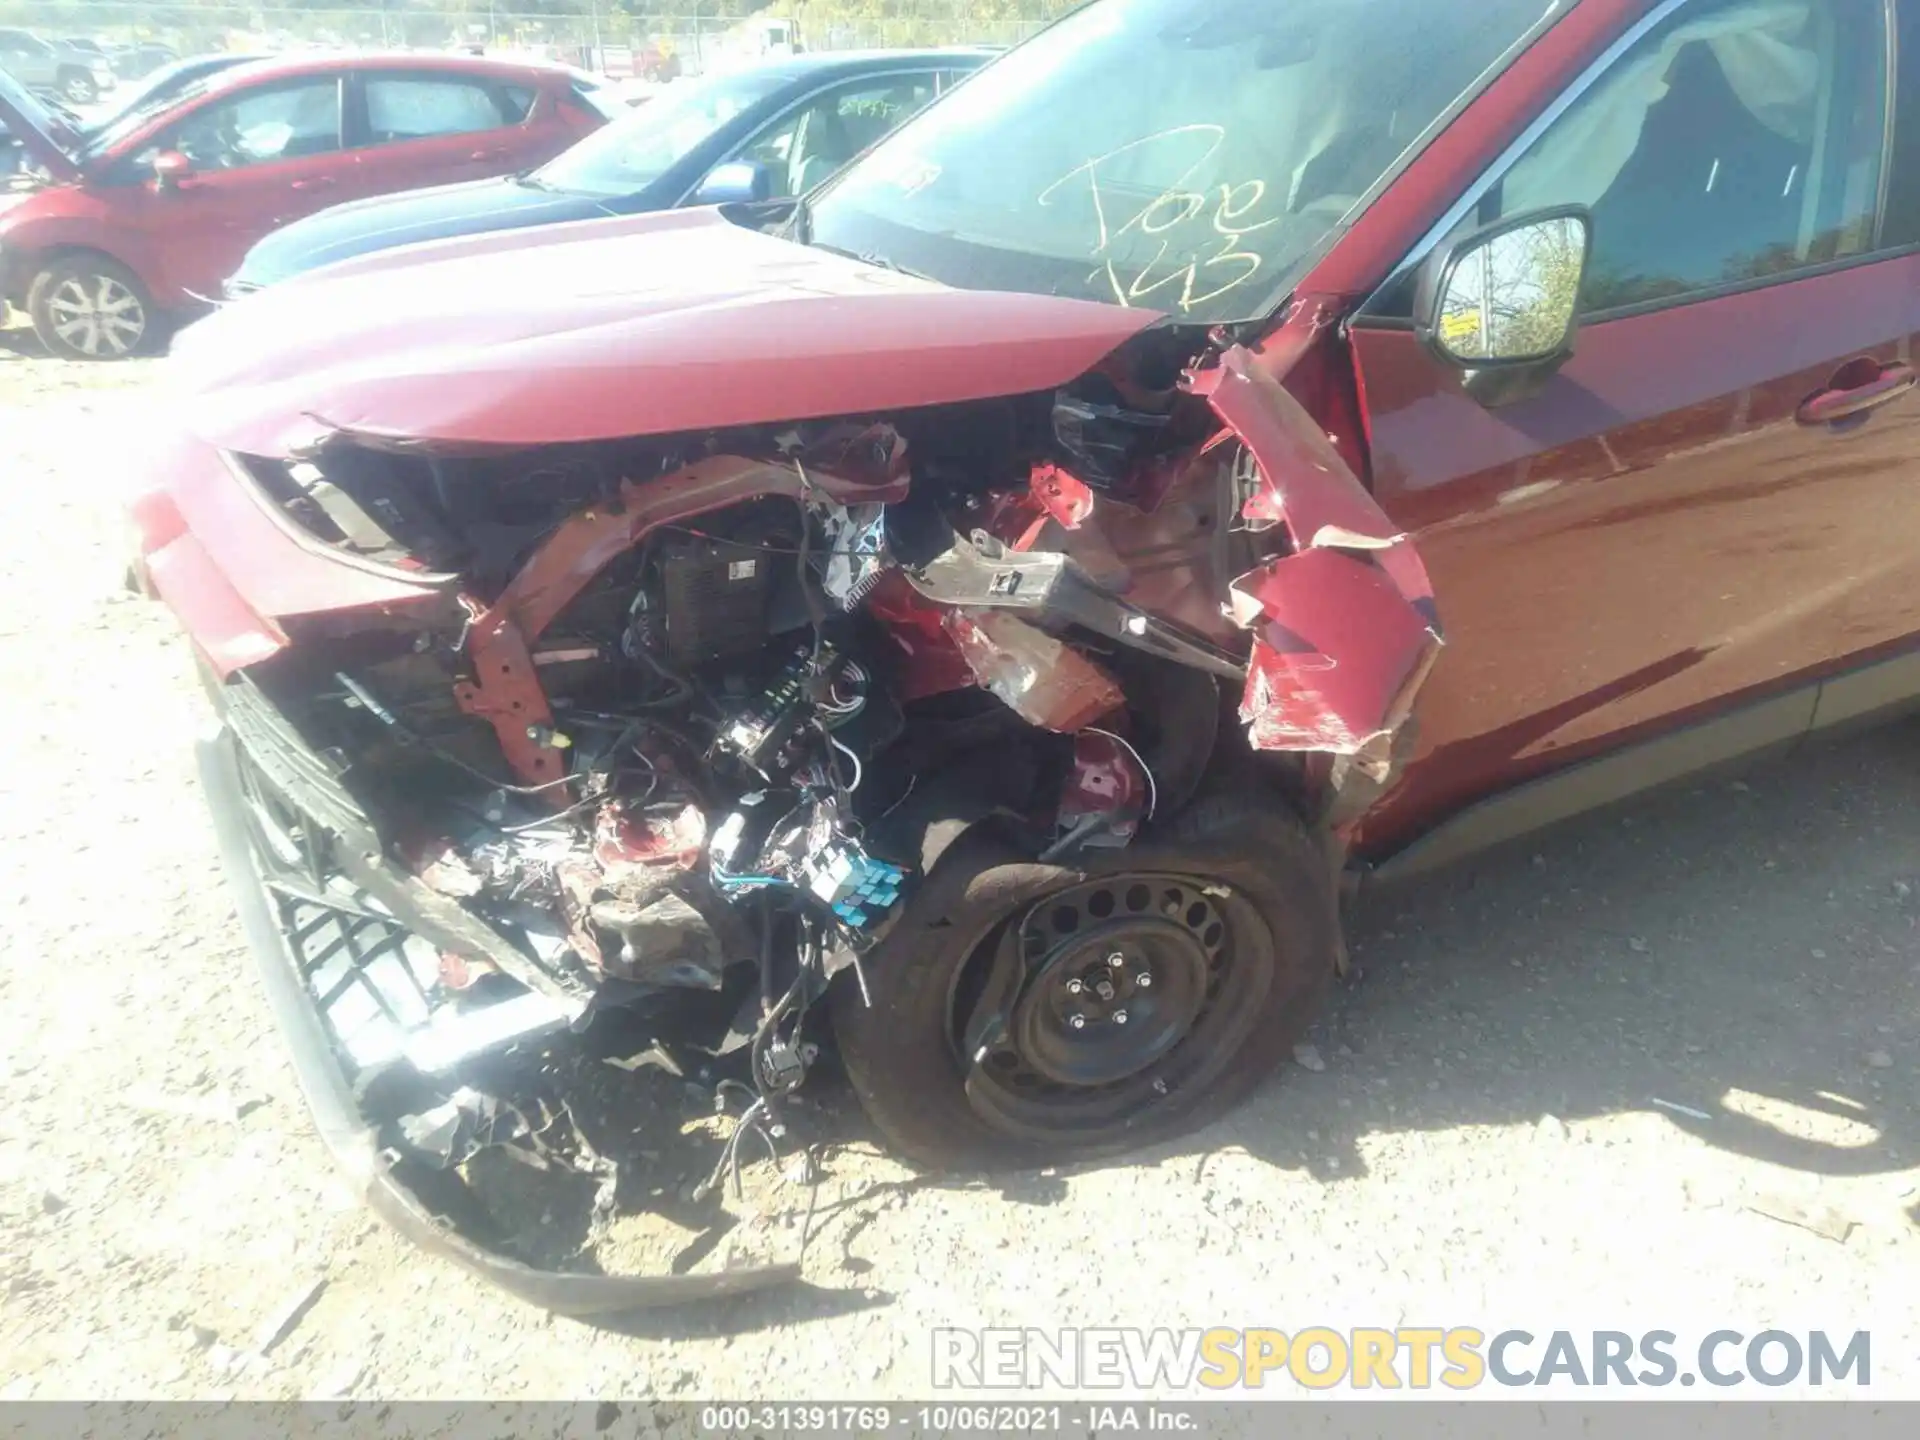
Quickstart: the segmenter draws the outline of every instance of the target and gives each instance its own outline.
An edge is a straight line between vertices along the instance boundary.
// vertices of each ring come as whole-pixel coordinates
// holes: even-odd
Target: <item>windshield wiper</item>
[[[923,272],[911,269],[888,257],[874,252],[862,252],[821,242],[811,242],[813,248],[819,249],[912,278],[933,283],[941,283]]]

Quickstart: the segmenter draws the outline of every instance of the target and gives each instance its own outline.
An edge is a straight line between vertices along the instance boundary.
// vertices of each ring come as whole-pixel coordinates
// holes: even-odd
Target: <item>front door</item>
[[[1920,316],[1920,264],[1895,181],[1884,0],[1688,0],[1655,8],[1629,47],[1582,79],[1461,202],[1451,234],[1554,206],[1589,206],[1594,233],[1574,357],[1535,395],[1489,409],[1467,394],[1462,372],[1431,354],[1411,329],[1415,253],[1357,318],[1351,333],[1366,404],[1376,496],[1425,557],[1449,641],[1421,698],[1418,758],[1399,792],[1371,824],[1368,843],[1396,842],[1434,811],[1744,698],[1794,690],[1834,657],[1863,656],[1920,632],[1920,398],[1900,390]],[[1895,402],[1832,424],[1806,402],[1821,391],[1890,392]],[[1776,722],[1790,732],[1811,718],[1811,701],[1785,705]]]
[[[206,101],[154,139],[133,162],[137,173],[145,169],[154,154],[171,150],[187,156],[191,169],[164,189],[149,179],[123,202],[127,226],[143,233],[145,253],[152,257],[147,278],[159,304],[170,308],[195,299],[214,300],[251,245],[274,229],[346,197],[352,158],[342,153],[341,79],[337,76],[318,76],[261,85]]]

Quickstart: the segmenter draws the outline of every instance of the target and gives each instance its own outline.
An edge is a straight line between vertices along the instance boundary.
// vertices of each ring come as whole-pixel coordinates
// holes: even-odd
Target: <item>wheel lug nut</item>
[[[1142,972],[1134,977],[1135,988],[1143,989],[1150,988],[1152,984],[1152,975],[1148,972]]]
[[[1066,988],[1069,994],[1078,995],[1083,993],[1085,987],[1081,981],[1076,979],[1068,982]]]
[[[1107,958],[1107,962],[1109,967],[1117,969],[1123,967],[1125,963],[1125,955],[1117,951],[1110,954]]]
[[[1076,1014],[1069,1017],[1068,1021],[1069,1027],[1077,1031],[1084,1029],[1087,1023],[1086,1015],[1080,1014]]]
[[[1128,1021],[1128,1012],[1124,1009],[1120,1009],[1113,1012],[1111,1019],[1115,1025],[1125,1025]]]

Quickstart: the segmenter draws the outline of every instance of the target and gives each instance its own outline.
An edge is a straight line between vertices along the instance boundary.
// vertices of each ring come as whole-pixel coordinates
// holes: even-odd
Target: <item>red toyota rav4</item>
[[[762,1282],[784,1271],[633,1281],[539,1274],[454,1237],[428,1213],[475,1144],[504,1141],[497,1053],[617,1006],[655,1029],[663,1064],[739,1066],[754,1095],[732,1138],[765,1137],[828,1034],[876,1127],[915,1162],[948,1167],[1059,1162],[1128,1148],[1214,1117],[1285,1055],[1341,961],[1341,880],[1389,880],[1701,766],[1912,701],[1920,686],[1913,335],[1920,326],[1920,108],[1920,7],[1911,0],[1291,0],[1098,0],[990,66],[797,205],[681,212],[458,240],[351,261],[240,303],[184,336],[174,363],[182,424],[136,508],[148,578],[196,640],[226,720],[203,771],[262,967],[328,1136],[401,1223],[546,1304],[585,1310]]]
[[[507,174],[541,164],[605,121],[603,114],[560,69],[436,55],[346,56],[262,62],[222,72],[83,139],[0,72],[0,122],[24,144],[36,172],[0,194],[0,299],[25,308],[48,350],[71,359],[115,359],[137,351],[166,312],[186,311],[221,294],[222,283],[255,242],[282,224],[339,202],[426,185]]]

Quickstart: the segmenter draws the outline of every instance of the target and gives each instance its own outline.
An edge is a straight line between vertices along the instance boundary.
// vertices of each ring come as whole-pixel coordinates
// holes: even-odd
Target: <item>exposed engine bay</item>
[[[307,756],[298,786],[262,767],[250,798],[272,848],[307,878],[277,884],[284,933],[320,938],[302,963],[338,1050],[364,1093],[395,1071],[439,1080],[387,1108],[394,1153],[443,1171],[526,1131],[451,1085],[474,1057],[617,1010],[650,1018],[666,1065],[743,1064],[749,1102],[708,1183],[739,1167],[742,1136],[777,1134],[779,1108],[820,1052],[807,1012],[834,983],[865,991],[875,952],[947,846],[984,824],[1034,862],[1068,866],[1124,848],[1186,807],[1209,777],[1267,750],[1280,784],[1334,831],[1392,779],[1403,721],[1439,638],[1423,571],[1302,408],[1241,349],[1187,372],[1190,344],[1163,330],[1063,390],[899,413],[527,451],[418,446],[341,433],[295,458],[234,457],[257,493],[300,537],[351,564],[433,587],[428,602],[286,621],[288,647],[227,686],[232,727],[255,761],[277,749]],[[1366,663],[1326,663],[1354,632],[1368,632]],[[1312,480],[1281,488],[1276,462]]]

